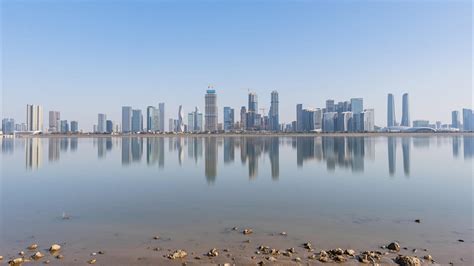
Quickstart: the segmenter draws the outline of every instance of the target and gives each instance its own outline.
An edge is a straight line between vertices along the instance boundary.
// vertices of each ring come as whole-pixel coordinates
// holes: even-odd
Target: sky
[[[217,90],[220,123],[224,106],[235,107],[237,114],[241,106],[247,105],[247,92],[252,91],[258,93],[259,107],[269,110],[271,90],[279,91],[281,123],[296,120],[296,104],[301,103],[306,107],[324,107],[326,99],[342,101],[355,97],[364,97],[364,108],[375,108],[375,125],[386,126],[387,93],[394,93],[397,122],[401,119],[402,93],[409,92],[411,120],[425,119],[450,123],[451,111],[472,106],[472,1],[216,1],[54,1],[23,1],[1,0],[2,117],[13,117],[18,122],[26,122],[26,104],[43,105],[46,128],[48,110],[61,111],[61,119],[78,120],[80,128],[90,131],[97,120],[97,113],[106,113],[108,119],[121,122],[121,106],[128,105],[144,110],[148,106],[166,102],[166,118],[176,118],[180,104],[187,114],[197,106],[203,111],[205,91],[210,84]]]

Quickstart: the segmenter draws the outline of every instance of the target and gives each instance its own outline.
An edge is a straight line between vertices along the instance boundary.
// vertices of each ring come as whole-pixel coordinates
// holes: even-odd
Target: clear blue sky
[[[401,119],[401,98],[403,91],[410,94],[412,119],[423,119],[449,121],[451,110],[472,105],[472,1],[97,1],[13,1],[3,0],[1,8],[2,38],[2,114],[24,123],[26,103],[44,105],[46,127],[48,110],[60,110],[62,119],[79,120],[81,128],[88,130],[97,122],[97,112],[105,113],[113,120],[120,121],[121,105],[130,105],[142,109],[163,101],[167,103],[167,117],[177,116],[179,103],[183,105],[185,112],[191,111],[196,105],[203,109],[205,89],[211,83],[218,91],[218,101],[221,121],[223,106],[238,108],[247,104],[247,89],[258,92],[259,106],[269,108],[270,92],[275,89],[280,93],[281,121],[288,122],[295,119],[295,104],[302,103],[307,107],[323,107],[325,100],[331,98],[340,101],[355,97],[363,97],[365,106],[375,108],[376,124],[386,125],[386,94],[390,92],[395,94],[397,119]]]

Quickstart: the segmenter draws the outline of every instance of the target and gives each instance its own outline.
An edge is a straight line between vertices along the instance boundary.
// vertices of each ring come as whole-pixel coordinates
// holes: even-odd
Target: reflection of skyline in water
[[[108,137],[94,138],[92,142],[97,151],[97,158],[104,158],[106,154],[118,148],[121,152],[121,162],[123,166],[141,162],[143,158],[144,146],[146,154],[146,165],[158,165],[160,169],[165,167],[165,156],[177,156],[177,162],[181,165],[191,161],[197,164],[204,156],[204,174],[209,184],[215,183],[218,175],[219,156],[222,156],[223,167],[235,163],[236,155],[240,153],[240,162],[247,167],[249,180],[259,177],[259,166],[262,160],[265,165],[266,153],[270,164],[269,168],[272,180],[278,180],[280,173],[280,148],[290,149],[296,152],[296,167],[303,167],[308,164],[324,162],[328,171],[333,171],[338,168],[350,170],[354,172],[364,172],[365,160],[374,160],[376,138],[370,137],[269,137],[257,136],[235,137],[215,137],[211,136],[201,137],[142,137],[132,136],[118,138]],[[452,147],[452,156],[457,159],[462,155],[464,159],[470,159],[474,157],[474,137],[466,136],[455,136],[448,138],[433,138],[388,136],[386,139],[388,156],[388,172],[391,177],[396,174],[397,151],[401,145],[403,172],[405,176],[410,176],[411,148],[422,149],[439,146],[449,143]],[[48,162],[52,163],[60,161],[61,153],[77,151],[80,142],[77,137],[44,138],[26,138],[22,139],[2,138],[1,145],[2,154],[7,155],[13,154],[16,148],[20,148],[25,151],[25,159],[26,169],[35,170],[42,166],[43,146],[43,141],[47,141]],[[168,145],[168,154],[165,155],[165,145]]]

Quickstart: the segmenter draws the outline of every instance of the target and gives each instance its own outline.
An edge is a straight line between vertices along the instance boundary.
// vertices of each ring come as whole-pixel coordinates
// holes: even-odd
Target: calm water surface
[[[356,249],[375,248],[395,240],[410,248],[428,248],[438,261],[445,263],[450,261],[472,263],[473,209],[473,185],[472,181],[474,140],[472,136],[395,137],[174,137],[32,138],[2,139],[1,148],[2,175],[1,190],[2,224],[0,250],[12,252],[30,242],[32,238],[44,243],[61,242],[81,250],[85,246],[116,248],[138,246],[155,233],[170,239],[170,245],[193,247],[229,245],[228,230],[234,226],[254,228],[256,234],[267,235],[284,231],[289,232],[286,240],[295,244],[310,240],[319,248],[351,247]],[[422,224],[413,223],[414,219],[422,219]],[[72,219],[61,220],[63,213]]]

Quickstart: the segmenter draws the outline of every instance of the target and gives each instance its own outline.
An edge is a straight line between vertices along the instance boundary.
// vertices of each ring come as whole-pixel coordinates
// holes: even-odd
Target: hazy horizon
[[[269,110],[271,90],[279,91],[280,121],[288,123],[296,119],[296,104],[301,103],[306,107],[324,107],[326,99],[333,99],[337,102],[359,97],[364,98],[364,108],[375,108],[375,125],[386,126],[387,93],[394,94],[397,122],[401,119],[402,93],[410,93],[410,120],[424,119],[450,123],[451,111],[472,106],[472,1],[403,2],[343,1],[334,2],[324,1],[237,1],[229,2],[207,1],[138,1],[74,1],[66,3],[59,1],[1,1],[2,53],[2,117],[12,117],[18,122],[25,122],[27,104],[41,104],[44,109],[44,127],[47,128],[48,110],[61,111],[61,119],[79,121],[79,127],[87,131],[96,123],[98,113],[106,113],[108,119],[121,122],[121,107],[126,105],[145,110],[146,106],[166,102],[166,119],[177,116],[179,104],[187,114],[196,106],[204,110],[204,95],[209,83],[217,90],[220,123],[224,106],[235,107],[237,115],[241,106],[246,106],[248,89],[257,93],[259,107]]]

